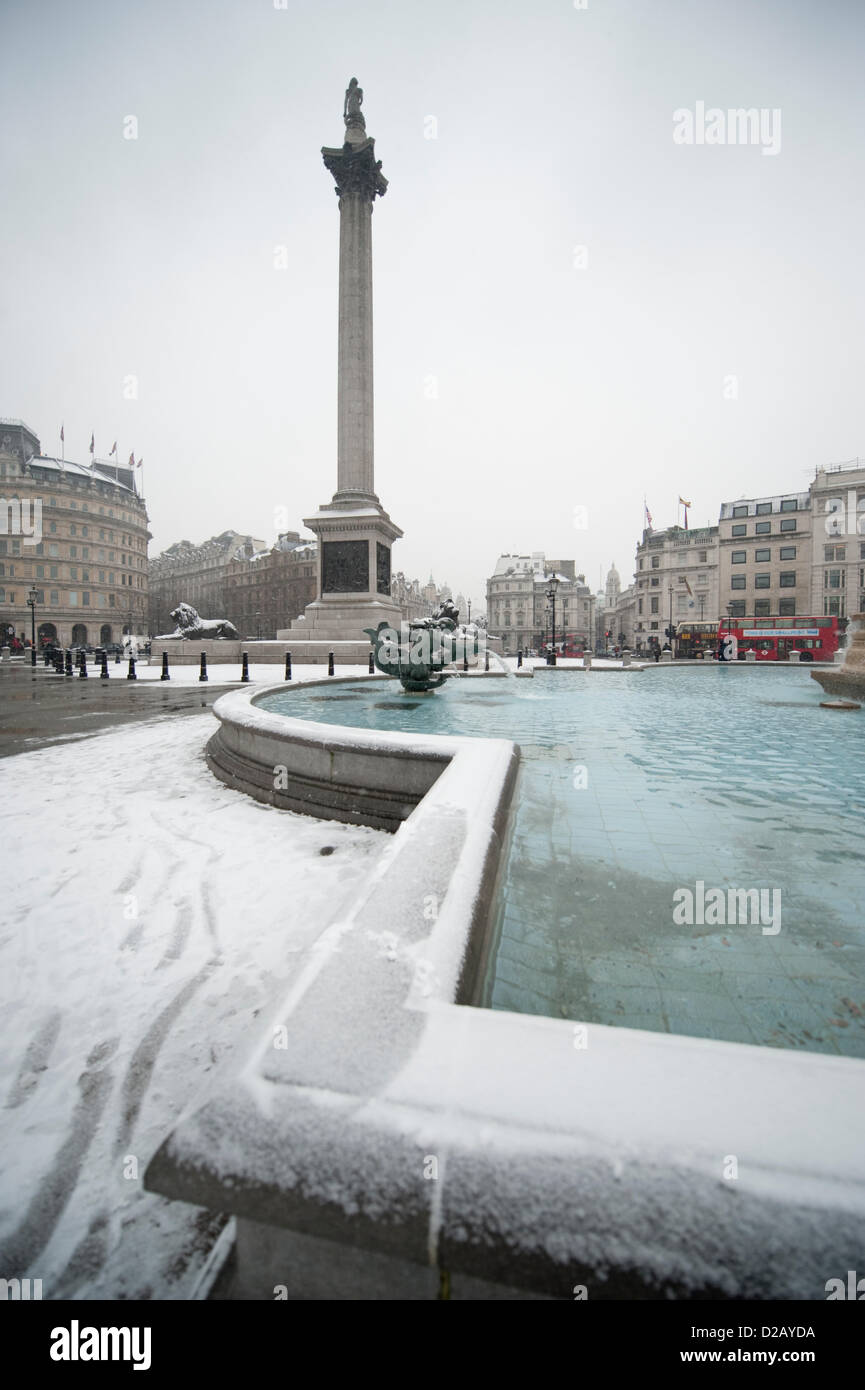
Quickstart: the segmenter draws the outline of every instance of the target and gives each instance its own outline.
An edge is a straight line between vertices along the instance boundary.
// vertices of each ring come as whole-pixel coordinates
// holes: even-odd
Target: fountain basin
[[[849,1058],[674,1035],[588,1021],[471,1007],[485,972],[492,879],[500,860],[516,763],[514,744],[502,739],[381,733],[267,713],[247,691],[220,700],[220,725],[246,735],[240,749],[263,768],[333,746],[344,778],[368,757],[432,759],[430,789],[400,826],[363,890],[327,924],[244,1068],[227,1076],[176,1127],[147,1167],[148,1189],[234,1216],[236,1236],[228,1296],[271,1301],[280,1285],[290,1298],[555,1298],[571,1301],[578,1286],[592,1297],[826,1298],[826,1280],[854,1268],[865,1237],[865,1065]],[[550,699],[590,698],[589,684],[536,681],[525,689],[550,740],[562,737],[541,706]],[[627,678],[606,686],[621,702],[637,697]],[[718,699],[729,701],[729,680],[716,672]],[[673,698],[677,737],[682,738],[682,699]],[[735,714],[727,730],[732,747],[740,746]],[[733,1183],[724,1166],[732,1155],[741,1165]],[[763,676],[733,677],[739,692]],[[615,733],[608,713],[598,727]]]

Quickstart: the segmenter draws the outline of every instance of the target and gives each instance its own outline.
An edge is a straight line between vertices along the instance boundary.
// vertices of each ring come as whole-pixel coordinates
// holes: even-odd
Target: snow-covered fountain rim
[[[392,730],[368,730],[336,723],[325,723],[261,708],[261,703],[276,694],[298,693],[316,687],[331,688],[340,684],[356,684],[363,680],[389,682],[392,678],[385,676],[330,677],[304,682],[293,687],[285,681],[251,690],[230,691],[214,701],[213,712],[220,721],[261,734],[308,743],[342,748],[348,751],[383,752],[391,751],[444,758],[453,757],[458,751],[476,743],[489,743],[488,739],[461,735],[414,733]]]

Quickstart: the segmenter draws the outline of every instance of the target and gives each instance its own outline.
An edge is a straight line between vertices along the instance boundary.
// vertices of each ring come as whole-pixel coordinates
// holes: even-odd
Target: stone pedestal
[[[304,519],[304,523],[318,537],[317,598],[289,628],[279,630],[278,637],[290,641],[299,638],[312,641],[352,640],[369,642],[365,629],[375,628],[384,620],[399,629],[401,613],[391,597],[391,543],[403,534],[380,506],[370,501],[366,506],[339,506],[336,497],[331,505],[322,507],[314,516]]]

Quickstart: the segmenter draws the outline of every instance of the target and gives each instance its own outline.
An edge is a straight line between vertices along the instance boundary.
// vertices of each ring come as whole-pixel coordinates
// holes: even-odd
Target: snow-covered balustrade
[[[154,1191],[236,1217],[234,1255],[222,1287],[233,1298],[617,1297],[707,1294],[743,1298],[826,1298],[825,1282],[857,1267],[865,1241],[865,1067],[857,1061],[475,1008],[491,949],[490,914],[517,753],[506,741],[376,735],[265,714],[246,691],[219,701],[219,717],[263,738],[260,755],[288,739],[331,740],[336,760],[372,754],[393,777],[413,759],[431,759],[429,789],[401,825],[353,906],[325,927],[281,1007],[266,1023],[250,1059],[179,1123],[149,1164],[145,1183]]]

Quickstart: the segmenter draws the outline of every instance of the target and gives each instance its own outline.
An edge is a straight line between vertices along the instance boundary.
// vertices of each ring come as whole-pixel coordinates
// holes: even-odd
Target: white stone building
[[[580,648],[591,643],[594,631],[595,598],[585,581],[585,575],[575,573],[575,560],[549,560],[541,550],[527,554],[501,554],[487,583],[487,622],[490,635],[501,635],[504,654],[514,655],[519,651],[539,650],[551,640],[552,606],[547,596],[550,575],[555,574],[558,580],[556,596],[556,641]]]
[[[665,629],[686,623],[717,624],[719,612],[719,526],[687,530],[677,525],[662,531],[646,529],[636,551],[634,594],[633,637],[637,651],[663,646],[667,640]]]

